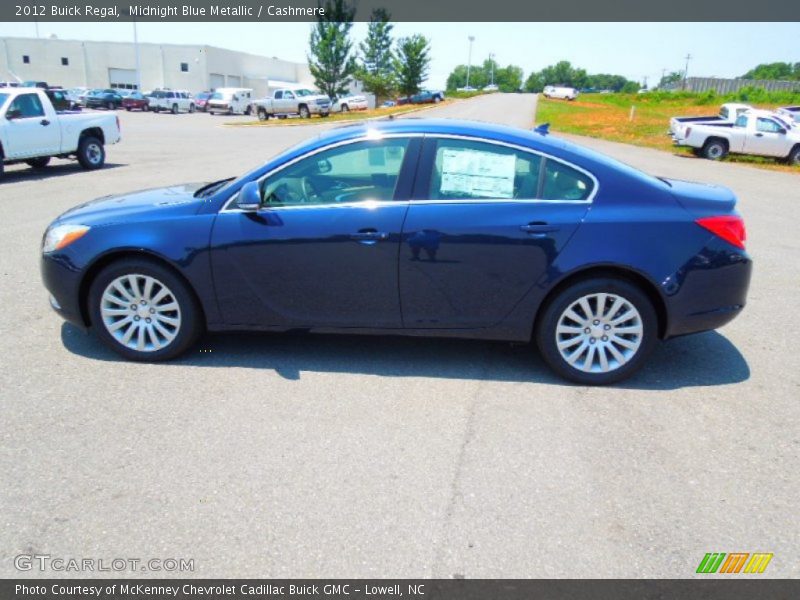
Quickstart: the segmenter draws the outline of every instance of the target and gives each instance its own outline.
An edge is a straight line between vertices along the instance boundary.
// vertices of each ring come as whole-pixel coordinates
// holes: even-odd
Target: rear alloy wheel
[[[86,169],[92,170],[101,168],[104,164],[105,160],[105,153],[103,145],[96,137],[86,136],[80,140],[77,152],[77,158],[81,166]]]
[[[299,108],[299,116],[304,119],[306,118],[310,118],[310,113],[308,107],[302,104]]]
[[[114,110],[115,108],[115,104],[112,102],[108,102],[107,105],[107,109],[110,110]]]
[[[728,152],[728,148],[724,141],[718,140],[709,140],[704,145],[702,149],[703,156],[707,159],[712,160],[719,160],[725,157]]]
[[[349,112],[349,107],[347,104],[343,104],[341,108],[341,112]]]
[[[176,115],[174,114],[178,114],[179,109],[177,104],[173,104],[171,108],[171,114]]]
[[[561,292],[548,304],[537,326],[535,337],[542,356],[549,366],[562,377],[579,384],[600,385],[614,383],[630,376],[642,366],[655,345],[657,334],[657,318],[651,302],[639,288],[623,280],[607,278],[599,278],[579,282]]]
[[[261,121],[267,121],[269,118],[269,116],[265,109],[261,108],[259,108],[257,112],[258,119]]]
[[[116,352],[129,359],[145,361],[167,360],[175,357],[187,350],[196,340],[202,330],[199,308],[192,292],[180,278],[168,269],[156,263],[142,259],[127,259],[111,265],[102,271],[91,285],[89,296],[89,308],[92,326],[95,333],[103,343]]]
[[[194,113],[196,110],[196,108],[194,104],[192,102],[189,106],[189,113]]]
[[[39,157],[26,161],[29,166],[35,169],[43,169],[48,166],[50,161],[50,157]]]

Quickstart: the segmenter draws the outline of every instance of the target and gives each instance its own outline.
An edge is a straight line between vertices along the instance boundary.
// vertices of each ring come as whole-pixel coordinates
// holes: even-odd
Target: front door
[[[11,117],[7,121],[8,131],[6,155],[10,158],[20,158],[42,156],[59,153],[60,133],[58,122],[46,118],[44,108],[37,93],[25,93],[17,96],[7,109],[6,116]]]
[[[397,267],[400,232],[409,204],[400,191],[407,188],[403,165],[414,165],[420,140],[395,138],[347,143],[300,159],[261,180],[262,208],[257,214],[231,209],[219,212],[212,234],[212,263],[216,290],[224,321],[231,325],[254,325],[270,327],[340,327],[401,328]]]
[[[426,140],[421,160],[420,174],[403,230],[399,261],[399,274],[404,327],[413,329],[484,328],[499,324],[535,284],[543,277],[584,216],[595,184],[588,175],[563,163],[515,148],[471,140],[439,138]]]
[[[761,117],[757,117],[756,120],[755,132],[749,134],[746,140],[744,151],[748,153],[765,156],[787,156],[789,152],[788,145],[786,139],[786,129],[773,119]]]

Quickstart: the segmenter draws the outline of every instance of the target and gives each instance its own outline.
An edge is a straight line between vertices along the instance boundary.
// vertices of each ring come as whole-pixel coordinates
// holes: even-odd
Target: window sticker
[[[514,188],[516,158],[515,154],[500,154],[468,149],[444,149],[442,156],[442,174],[440,188],[440,193],[449,195],[460,194],[470,197],[493,198],[513,198]]]

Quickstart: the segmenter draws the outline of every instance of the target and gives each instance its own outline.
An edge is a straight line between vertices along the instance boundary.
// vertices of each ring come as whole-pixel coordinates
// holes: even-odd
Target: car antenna
[[[534,128],[534,132],[538,133],[542,135],[546,135],[550,133],[549,132],[550,123],[544,123]]]

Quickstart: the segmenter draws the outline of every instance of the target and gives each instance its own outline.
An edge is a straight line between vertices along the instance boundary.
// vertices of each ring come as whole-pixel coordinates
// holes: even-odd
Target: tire
[[[712,139],[706,141],[702,148],[702,154],[704,158],[711,160],[720,160],[726,156],[728,152],[728,146],[724,141],[717,139]]]
[[[790,165],[796,166],[800,166],[800,145],[796,145],[792,150],[788,156],[787,160]]]
[[[658,325],[656,312],[648,296],[637,286],[622,279],[604,277],[582,280],[566,288],[549,301],[538,318],[534,336],[541,355],[550,368],[563,378],[576,383],[588,385],[604,385],[618,382],[632,375],[641,368],[656,345]],[[621,317],[626,310],[631,317],[613,324],[613,316]],[[583,305],[587,305],[592,313],[588,319]],[[604,310],[598,310],[601,297],[606,299],[603,303]],[[619,302],[613,315],[609,312]],[[572,319],[569,314],[581,319]],[[570,358],[577,366],[570,364]]]
[[[442,99],[438,96],[434,96],[434,103],[439,103],[441,100]]]
[[[252,113],[252,107],[249,105],[248,105],[245,110],[243,114],[246,116],[250,116]]]
[[[149,110],[149,105],[145,105],[142,107],[142,111],[144,112],[148,112],[150,109]]]
[[[215,113],[213,111],[209,110],[208,113],[209,115],[213,116]]]
[[[203,330],[202,312],[194,293],[182,279],[170,269],[156,262],[141,258],[131,258],[114,262],[102,270],[91,284],[88,296],[88,310],[93,332],[102,343],[125,358],[137,361],[157,361],[173,359],[183,353],[196,341]],[[149,295],[145,296],[147,282],[150,282]],[[151,318],[149,323],[139,324]],[[139,289],[134,290],[133,281]]]
[[[349,107],[347,104],[343,104],[341,107],[341,112],[349,112]]]
[[[115,108],[115,104],[112,102],[108,102],[107,105],[107,109],[110,110],[114,110]]]
[[[25,161],[29,166],[35,169],[43,169],[48,166],[48,165],[52,157],[39,157]]]
[[[85,136],[80,139],[77,154],[77,158],[80,164],[84,169],[91,170],[99,169],[104,165],[105,159],[105,151],[102,142],[96,138],[91,136]]]
[[[196,108],[194,104],[192,102],[189,106],[189,108],[188,112],[190,113],[194,113],[196,110]]]
[[[132,110],[130,106],[127,106],[125,107],[126,111],[130,112]]]
[[[259,108],[257,112],[258,119],[261,121],[266,121],[269,119],[269,115],[264,108]]]
[[[173,104],[171,108],[171,114],[175,115],[178,114],[179,111],[178,106],[177,104]]]
[[[299,108],[299,114],[300,118],[307,119],[305,118],[310,118],[310,112],[307,106],[305,105],[300,105]]]

